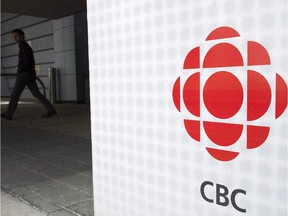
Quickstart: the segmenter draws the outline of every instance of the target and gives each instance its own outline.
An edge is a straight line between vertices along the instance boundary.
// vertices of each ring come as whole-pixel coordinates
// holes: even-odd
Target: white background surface
[[[274,104],[269,110],[266,116],[254,124],[271,126],[270,134],[264,145],[254,150],[245,151],[245,132],[235,146],[241,152],[238,158],[228,163],[218,162],[206,152],[205,147],[211,145],[211,141],[202,134],[200,143],[193,141],[185,131],[183,123],[184,113],[179,113],[174,106],[172,99],[172,85],[179,75],[185,76],[182,69],[184,58],[191,49],[199,45],[206,47],[205,37],[214,29],[221,26],[231,26],[241,34],[243,50],[247,40],[254,40],[265,46],[270,54],[272,65],[264,68],[256,67],[272,84],[276,72],[287,79],[287,0],[243,0],[239,1],[223,0],[178,0],[145,0],[141,1],[123,0],[88,0],[89,48],[92,130],[95,216],[180,216],[231,216],[244,215],[231,207],[224,207],[209,203],[203,200],[200,194],[200,184],[206,180],[225,185],[231,190],[238,188],[246,190],[248,195],[237,198],[239,206],[247,209],[247,216],[287,216],[287,112],[278,119],[274,120]],[[241,116],[246,115],[244,108],[240,114],[231,120],[246,124]]]

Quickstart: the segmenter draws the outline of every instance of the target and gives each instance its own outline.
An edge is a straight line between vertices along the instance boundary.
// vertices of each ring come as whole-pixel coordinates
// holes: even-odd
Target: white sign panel
[[[88,18],[93,161],[94,205],[95,215],[104,216],[233,216],[241,215],[254,216],[287,216],[287,50],[287,0],[235,0],[145,0],[141,1],[121,0],[87,0]]]

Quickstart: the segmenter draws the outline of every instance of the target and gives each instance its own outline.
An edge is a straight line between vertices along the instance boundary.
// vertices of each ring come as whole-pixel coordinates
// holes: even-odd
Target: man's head
[[[15,42],[20,43],[24,41],[25,40],[25,36],[24,32],[20,29],[15,29],[11,32],[13,37],[15,41]]]

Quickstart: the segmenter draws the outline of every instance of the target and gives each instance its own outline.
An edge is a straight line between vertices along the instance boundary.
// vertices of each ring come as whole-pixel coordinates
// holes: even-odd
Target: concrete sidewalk
[[[91,148],[90,131],[90,111],[88,105],[55,105],[59,115],[47,119],[40,117],[45,111],[40,104],[35,103],[19,104],[13,121],[2,120],[1,125],[1,159],[2,171],[1,186],[3,190],[19,197],[26,202],[50,216],[67,216],[72,215],[93,216],[92,170]],[[5,109],[6,105],[2,105],[1,107]]]
[[[90,139],[91,135],[90,112],[90,106],[85,104],[75,105],[77,104],[56,104],[55,106],[58,114],[52,118],[42,118],[41,116],[46,112],[42,105],[38,103],[31,101],[21,101],[18,105],[15,113],[13,117],[13,121],[9,122],[6,121],[5,124],[15,125],[19,126],[23,126],[27,128],[34,128],[55,133],[68,135],[80,137]],[[3,113],[6,109],[8,104],[8,98],[2,98],[1,105],[1,110]]]
[[[45,216],[45,214],[41,213],[39,210],[35,209],[31,206],[22,201],[21,201],[15,197],[14,197],[10,194],[1,191],[1,216],[19,216],[17,215],[26,216]]]

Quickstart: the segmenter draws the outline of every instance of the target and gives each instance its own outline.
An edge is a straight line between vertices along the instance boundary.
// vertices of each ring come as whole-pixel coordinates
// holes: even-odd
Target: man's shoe
[[[57,114],[57,113],[55,109],[50,111],[49,111],[44,115],[41,117],[47,118],[51,117],[53,115]]]
[[[12,117],[9,117],[6,113],[2,113],[1,116],[2,119],[12,120]]]

